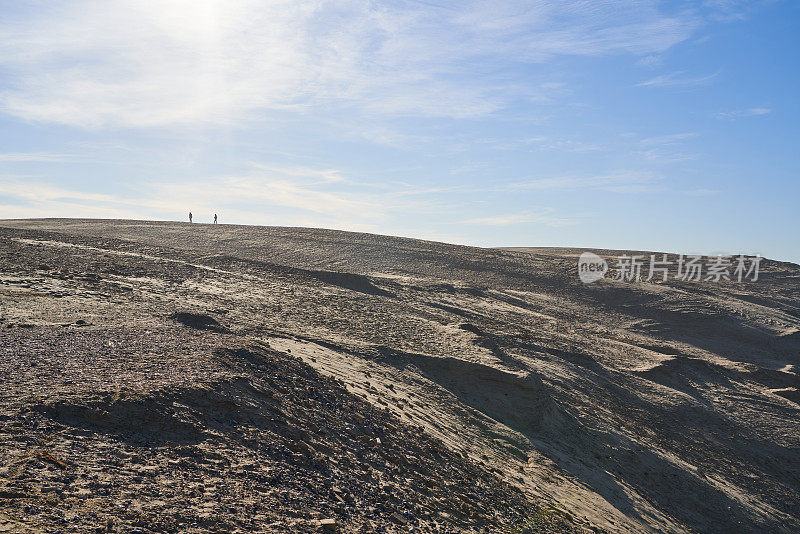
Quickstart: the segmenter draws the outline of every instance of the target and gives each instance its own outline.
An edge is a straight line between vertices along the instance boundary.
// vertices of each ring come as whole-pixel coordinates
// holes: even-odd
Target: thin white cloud
[[[57,216],[84,217],[89,216],[158,219],[174,219],[191,210],[197,214],[223,212],[231,220],[253,224],[273,224],[317,226],[359,230],[377,230],[380,224],[386,225],[391,219],[442,211],[442,198],[436,196],[450,192],[444,188],[416,188],[400,184],[380,191],[346,177],[338,170],[254,165],[251,173],[241,176],[225,176],[202,178],[191,182],[177,181],[139,184],[128,196],[90,192],[51,183],[40,178],[17,176],[0,176],[0,196],[6,203],[3,207],[3,218],[15,216],[24,217]]]
[[[0,190],[3,196],[31,202],[42,201],[60,201],[64,200],[94,203],[113,203],[120,201],[113,195],[85,192],[65,188],[61,186],[50,184],[31,177],[13,175],[0,177]]]
[[[590,152],[602,150],[604,146],[579,140],[554,137],[540,136],[523,139],[522,144],[536,147],[547,150],[569,152]]]
[[[242,177],[226,177],[189,183],[154,184],[156,198],[167,198],[179,200],[182,206],[195,206],[197,211],[213,211],[216,206],[241,206],[245,209],[256,204],[268,211],[270,206],[277,206],[340,219],[344,219],[357,214],[357,218],[374,220],[382,217],[383,209],[378,199],[362,192],[352,193],[337,190],[331,191],[318,189],[312,181],[307,183],[284,176],[275,177],[267,174],[260,174]]]
[[[657,148],[655,149],[645,150],[636,152],[634,153],[641,156],[645,161],[661,163],[678,163],[700,159],[701,154],[695,153]]]
[[[684,133],[672,134],[641,139],[638,143],[644,146],[667,146],[676,145],[686,140],[695,138],[699,135],[694,132],[686,132]]]
[[[87,0],[48,3],[48,9],[8,18],[0,27],[0,63],[14,84],[0,91],[0,109],[23,119],[85,127],[143,127],[200,123],[233,124],[262,118],[264,112],[291,110],[302,114],[312,109],[337,107],[375,116],[411,115],[435,117],[473,117],[493,113],[515,99],[536,97],[527,81],[518,82],[495,74],[513,62],[538,62],[562,55],[657,54],[690,37],[700,23],[692,14],[664,15],[656,0],[613,2],[507,0],[490,4],[474,1],[448,7],[427,3],[386,3],[368,0],[322,0],[315,2],[235,0],[174,0],[159,2],[143,0]]]
[[[557,217],[552,215],[553,210],[549,208],[536,211],[526,211],[522,212],[470,219],[463,221],[465,223],[486,226],[509,226],[523,224],[541,224],[546,226],[555,227],[570,225],[575,224],[577,220],[561,217]]]
[[[651,54],[643,57],[637,62],[638,65],[651,68],[659,66],[663,63],[663,58],[658,55]]]
[[[698,189],[690,190],[683,193],[688,196],[700,197],[704,197],[715,196],[721,193],[721,191],[717,189],[703,188]]]
[[[702,76],[686,76],[684,71],[677,71],[671,73],[660,75],[635,85],[639,87],[678,87],[682,88],[695,87],[709,84],[712,80],[718,76],[719,72],[713,74]]]
[[[0,162],[10,162],[14,163],[19,162],[59,162],[74,161],[76,157],[71,154],[38,152],[34,153],[0,153]]]
[[[718,113],[714,116],[719,119],[733,120],[744,117],[762,116],[771,113],[773,109],[762,107],[756,107],[752,108]]]
[[[592,176],[566,176],[550,178],[540,178],[520,181],[509,184],[509,190],[546,190],[550,189],[559,190],[599,190],[620,193],[634,193],[652,191],[657,185],[659,180],[651,171],[621,171],[611,174]]]
[[[769,4],[773,0],[704,0],[702,4],[704,8],[708,9],[711,18],[725,22],[727,22],[744,19],[749,12],[761,5]]]
[[[250,164],[256,169],[265,173],[270,173],[303,179],[311,183],[317,183],[321,184],[330,183],[339,183],[348,182],[352,183],[352,180],[344,176],[341,171],[334,169],[316,169],[304,166],[283,166],[269,165],[256,162]]]

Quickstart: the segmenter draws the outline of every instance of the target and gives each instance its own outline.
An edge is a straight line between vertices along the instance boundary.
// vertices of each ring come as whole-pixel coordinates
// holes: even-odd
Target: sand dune
[[[483,249],[409,239],[320,229],[52,219],[0,222],[0,368],[5,386],[0,394],[0,529],[81,531],[84,526],[141,531],[308,531],[337,528],[345,532],[505,532],[574,531],[643,532],[800,532],[800,337],[800,266],[765,259],[758,282],[580,283],[576,273],[577,249]]]

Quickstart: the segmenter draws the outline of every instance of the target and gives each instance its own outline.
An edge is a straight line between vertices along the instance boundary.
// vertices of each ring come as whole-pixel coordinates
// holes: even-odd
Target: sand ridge
[[[126,221],[42,220],[0,222],[2,328],[19,345],[49,329],[76,334],[109,328],[155,332],[190,332],[208,346],[183,354],[166,348],[176,344],[171,333],[152,335],[153,343],[133,349],[116,374],[136,376],[136,361],[155,374],[159,354],[171,354],[177,365],[220,349],[210,341],[229,338],[222,348],[257,343],[274,359],[290,358],[339,383],[348,396],[433,439],[480,472],[507,485],[508,514],[525,514],[512,500],[523,494],[534,509],[556,508],[571,528],[619,532],[754,531],[791,532],[800,529],[800,434],[798,430],[800,267],[765,259],[759,282],[743,284],[684,283],[634,284],[609,281],[583,286],[575,274],[576,251],[564,249],[507,250],[485,249],[330,230]],[[6,406],[58,406],[34,411],[46,423],[76,429],[74,409],[95,406],[80,394],[67,404],[58,388],[52,400],[5,399]],[[470,522],[437,518],[441,528],[470,529]],[[219,369],[211,364],[203,381],[220,385]],[[54,338],[47,346],[58,348],[75,342]],[[114,378],[100,372],[95,384],[114,383]],[[357,527],[345,514],[339,517],[343,528]],[[6,377],[21,382],[19,371],[8,369]],[[72,350],[72,362],[86,357],[83,350]],[[184,373],[190,385],[199,381],[195,373]],[[58,380],[77,381],[66,371]],[[194,447],[209,439],[201,432]],[[179,402],[197,402],[195,393]],[[155,407],[166,397],[153,397]]]

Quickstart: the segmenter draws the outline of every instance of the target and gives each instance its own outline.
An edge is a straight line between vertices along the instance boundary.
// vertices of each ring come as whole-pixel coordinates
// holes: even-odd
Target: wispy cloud
[[[738,118],[747,117],[760,116],[768,114],[772,112],[772,109],[763,107],[756,107],[752,108],[718,113],[714,116],[719,119],[734,120]]]
[[[717,189],[704,188],[695,189],[686,191],[683,193],[688,196],[701,197],[706,197],[715,196],[721,193],[721,191]]]
[[[744,19],[748,13],[756,7],[770,2],[770,0],[704,0],[701,5],[708,10],[711,18],[725,22]]]
[[[703,76],[687,76],[684,71],[676,71],[671,73],[660,75],[635,85],[639,87],[680,87],[684,88],[701,86],[709,83],[718,76],[719,72]]]
[[[664,164],[679,163],[696,160],[700,158],[701,154],[676,150],[662,149],[652,149],[635,152],[645,160],[645,161]]]
[[[509,226],[523,224],[540,224],[552,227],[556,227],[576,224],[577,220],[568,218],[553,216],[553,208],[545,208],[537,211],[526,211],[517,213],[503,214],[494,216],[475,218],[462,221],[465,223],[486,226]]]
[[[684,132],[686,133],[681,133],[645,138],[640,140],[639,144],[643,146],[668,146],[680,144],[682,142],[689,139],[695,138],[699,135],[694,132]]]
[[[95,217],[140,219],[153,217],[136,202],[124,200],[112,195],[73,190],[45,181],[38,177],[18,175],[0,176],[0,198],[4,202],[0,207],[3,218],[58,217]]]
[[[661,163],[677,163],[694,160],[699,158],[700,154],[691,152],[687,152],[684,148],[686,141],[696,138],[698,134],[694,132],[685,132],[645,138],[638,141],[638,145],[642,148],[632,152],[642,157],[645,161]]]
[[[654,173],[647,171],[622,171],[614,173],[594,176],[567,176],[551,178],[540,178],[521,181],[509,184],[509,189],[515,190],[544,190],[548,189],[567,190],[599,190],[620,193],[634,193],[651,191],[657,186],[658,178]]]
[[[599,144],[587,142],[579,140],[554,137],[539,136],[524,139],[521,143],[530,146],[548,150],[568,152],[589,152],[601,150],[603,146]]]
[[[651,54],[641,58],[641,59],[637,61],[638,65],[651,68],[659,66],[663,63],[663,58],[658,55]]]
[[[35,153],[0,153],[0,162],[63,162],[76,160],[76,156],[72,154],[51,153],[43,152],[37,152]]]
[[[4,217],[23,216],[27,217],[58,216],[83,217],[87,216],[174,219],[191,210],[197,214],[223,212],[228,219],[255,224],[282,224],[333,227],[347,229],[374,230],[391,219],[415,214],[420,216],[430,211],[441,211],[442,196],[451,191],[446,188],[422,188],[401,184],[377,188],[345,176],[339,170],[253,164],[251,173],[235,176],[214,176],[188,181],[150,182],[137,184],[133,193],[126,196],[85,191],[52,183],[40,178],[16,175],[0,177],[0,194],[7,204],[0,206]]]
[[[619,3],[572,0],[562,2],[510,0],[493,3],[467,2],[455,7],[426,3],[383,3],[354,0],[309,2],[230,0],[179,0],[160,2],[108,0],[52,3],[38,14],[10,17],[0,28],[0,64],[15,83],[0,93],[0,110],[28,120],[60,123],[84,127],[142,127],[200,123],[239,124],[264,117],[262,113],[336,107],[376,116],[474,117],[493,113],[515,99],[536,97],[529,83],[492,74],[511,62],[535,63],[566,55],[657,54],[690,37],[701,22],[691,14],[665,15],[655,0]],[[539,87],[544,94],[553,88]]]
[[[573,139],[560,136],[550,136],[540,135],[516,139],[486,138],[474,141],[495,150],[510,151],[523,149],[528,150],[539,150],[557,152],[567,152],[578,153],[598,151],[604,149],[603,145],[577,139]]]

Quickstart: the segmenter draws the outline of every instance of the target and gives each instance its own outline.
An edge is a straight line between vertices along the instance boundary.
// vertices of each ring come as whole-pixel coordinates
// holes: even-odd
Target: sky
[[[480,2],[336,0],[38,1],[0,0],[0,218],[77,217],[186,220],[191,209],[195,222],[210,222],[216,212],[221,223],[322,227],[412,237],[479,246],[562,246],[649,250],[691,254],[753,254],[800,263],[798,203],[800,196],[800,1],[519,0]]]

